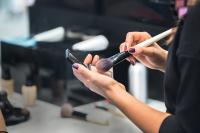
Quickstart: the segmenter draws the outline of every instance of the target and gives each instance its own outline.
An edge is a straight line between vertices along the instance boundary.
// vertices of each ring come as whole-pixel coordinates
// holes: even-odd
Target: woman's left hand
[[[80,64],[75,63],[74,65],[73,63],[73,72],[76,77],[87,87],[92,91],[108,99],[110,99],[111,94],[121,91],[125,91],[125,86],[115,80],[111,77],[111,73],[110,72],[106,73],[99,73],[96,69],[95,65],[97,61],[95,61],[97,57],[94,57],[93,62],[92,60],[92,56],[90,55],[88,55],[85,60],[84,63],[85,64],[89,64],[91,61],[91,64],[95,66],[92,66],[91,65],[91,70],[88,69],[84,66]]]

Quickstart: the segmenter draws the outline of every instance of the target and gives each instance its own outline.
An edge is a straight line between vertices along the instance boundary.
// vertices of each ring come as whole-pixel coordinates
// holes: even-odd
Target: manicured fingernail
[[[130,49],[129,50],[130,53],[135,53],[135,48],[132,48]]]
[[[78,69],[79,68],[78,64],[73,64],[72,67],[76,69]]]

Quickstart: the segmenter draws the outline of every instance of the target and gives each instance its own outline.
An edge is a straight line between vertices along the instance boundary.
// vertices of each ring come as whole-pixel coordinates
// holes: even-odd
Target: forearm
[[[159,130],[160,126],[163,121],[169,114],[162,112],[156,110],[137,100],[131,95],[125,91],[121,89],[114,88],[112,89],[119,90],[118,92],[114,91],[109,94],[109,98],[131,121],[139,127],[142,131],[150,133],[155,133],[159,132]]]
[[[1,110],[0,111],[0,131],[6,131],[6,129],[3,116]]]

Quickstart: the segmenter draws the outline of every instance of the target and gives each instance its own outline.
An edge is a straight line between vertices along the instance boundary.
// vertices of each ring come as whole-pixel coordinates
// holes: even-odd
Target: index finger
[[[142,32],[128,32],[126,36],[126,41],[125,39],[127,48],[128,49],[132,46],[136,45],[138,41],[139,42],[140,41],[142,36],[141,33]]]
[[[80,64],[76,63],[72,65],[74,75],[81,81],[84,82],[86,80],[91,79],[92,75],[93,72],[89,70],[84,66]]]
[[[93,58],[91,54],[88,54],[84,60],[84,64],[86,65],[91,64],[92,60],[92,58]]]

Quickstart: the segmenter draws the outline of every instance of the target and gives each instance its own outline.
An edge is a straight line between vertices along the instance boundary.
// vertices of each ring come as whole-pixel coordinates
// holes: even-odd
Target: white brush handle
[[[168,36],[173,33],[173,28],[170,29],[155,36],[151,38],[140,43],[135,46],[139,47],[146,47],[164,38]]]
[[[92,114],[88,114],[86,117],[86,120],[92,123],[94,123],[102,125],[109,125],[109,121],[108,118],[100,115],[101,116],[94,114],[96,115]]]

